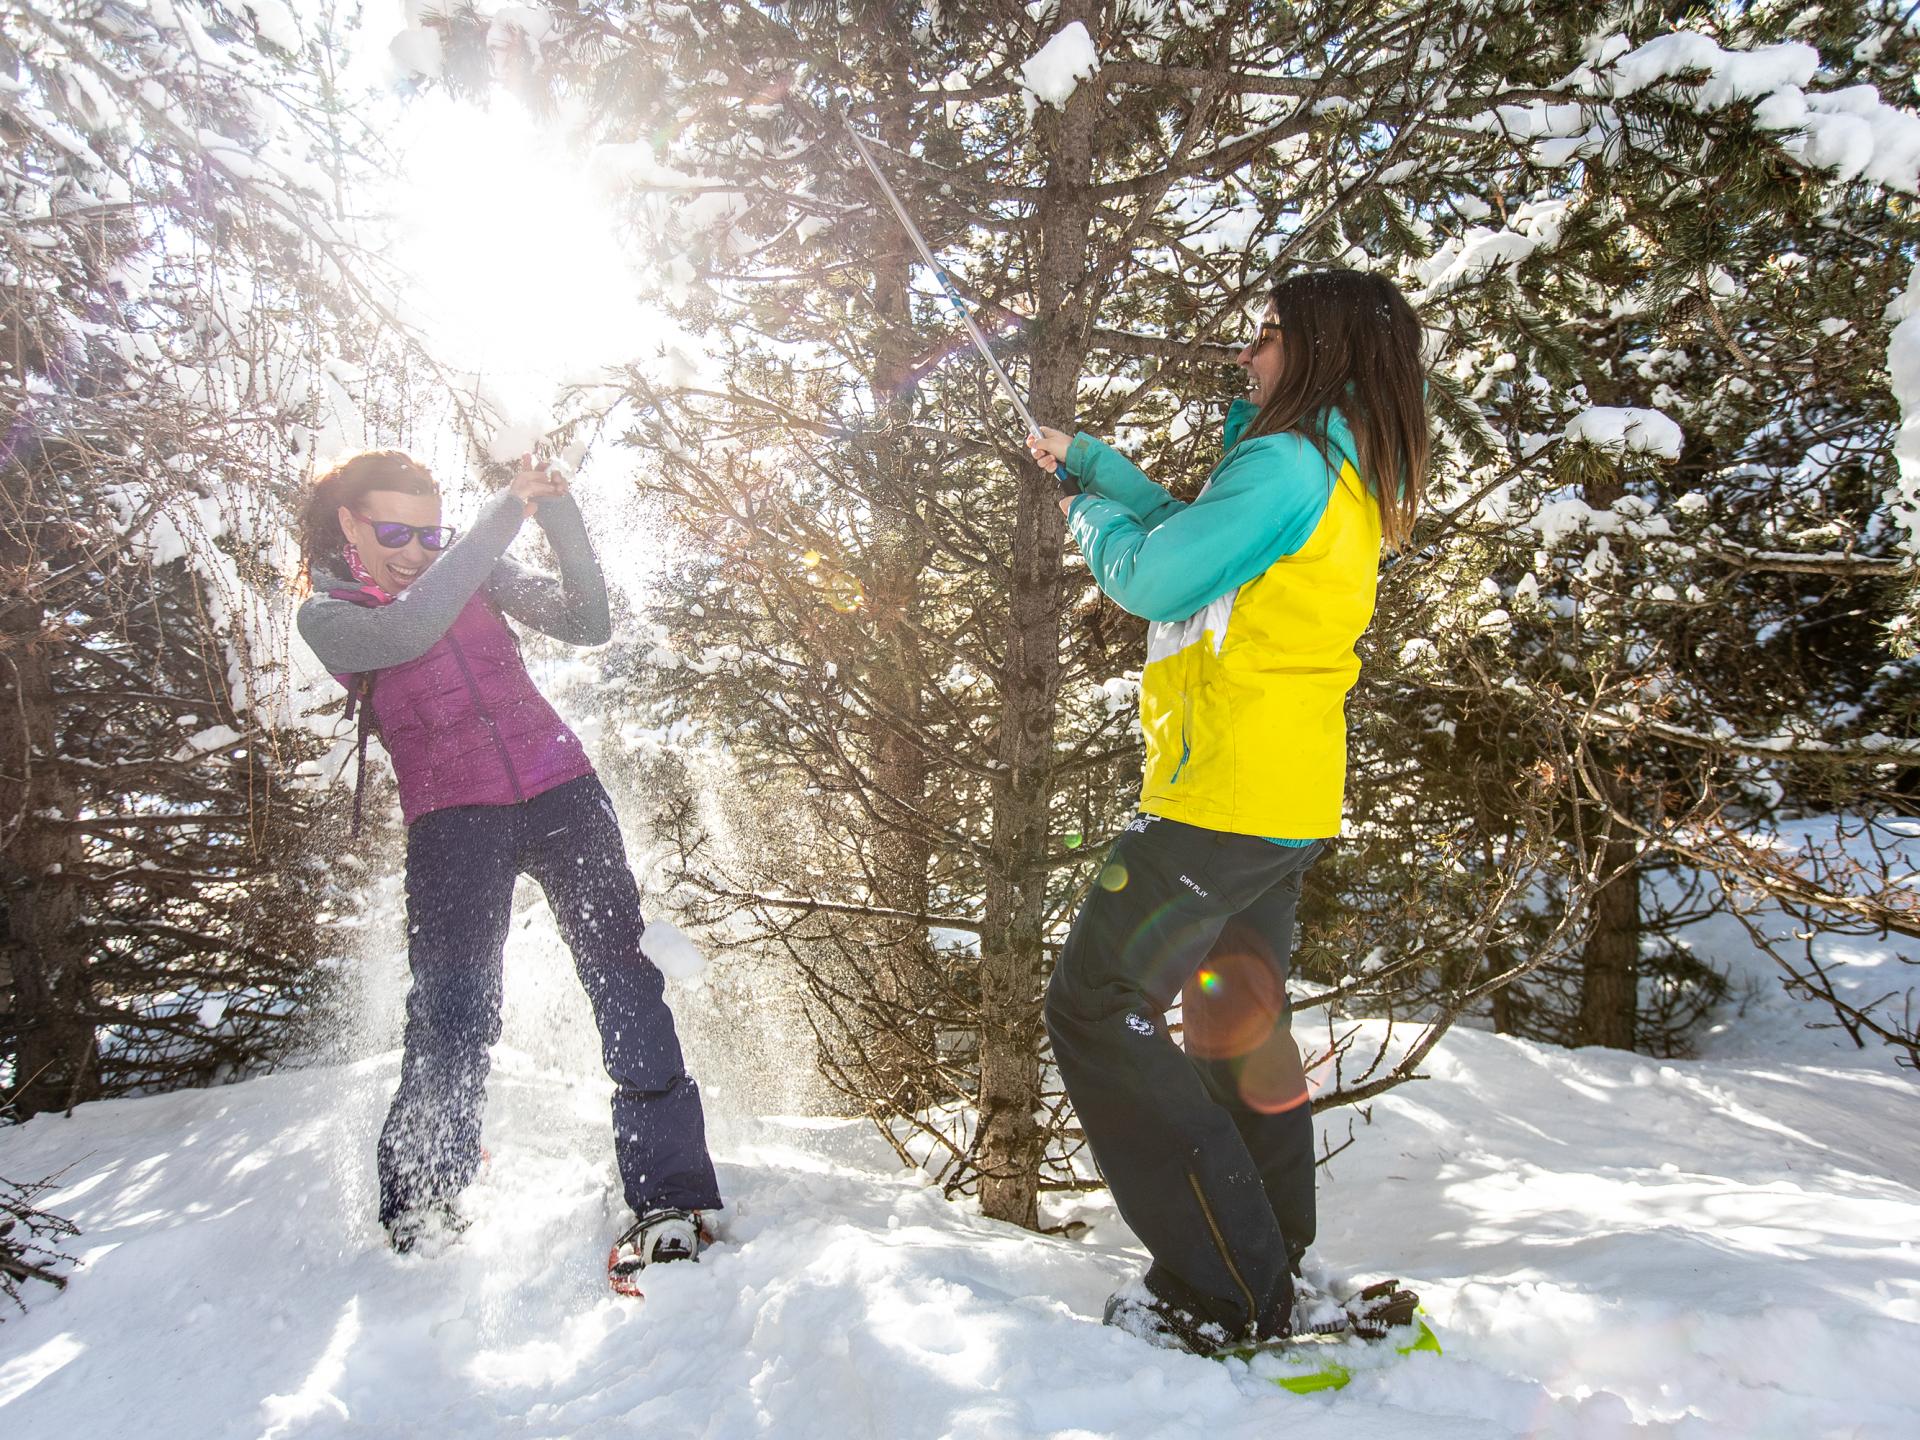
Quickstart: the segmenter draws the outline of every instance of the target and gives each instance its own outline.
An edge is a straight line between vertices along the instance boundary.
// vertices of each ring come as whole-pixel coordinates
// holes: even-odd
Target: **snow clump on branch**
[[[1747,51],[1727,51],[1705,35],[1675,31],[1628,50],[1617,36],[1600,53],[1600,62],[1574,77],[1587,93],[1618,99],[1681,77],[1702,77],[1693,92],[1693,105],[1706,113],[1743,101],[1755,101],[1754,120],[1767,130],[1797,132],[1782,147],[1811,168],[1832,172],[1841,182],[1861,177],[1910,194],[1920,193],[1920,118],[1883,102],[1872,84],[1810,94],[1805,89],[1820,69],[1820,55],[1812,46],[1796,43],[1766,45]]]
[[[389,52],[395,64],[403,74],[428,79],[441,78],[444,66],[443,43],[439,31],[423,26],[411,26],[394,35],[389,44]]]
[[[1702,33],[1676,32],[1657,37],[1619,56],[1605,73],[1609,82],[1602,87],[1615,97],[1629,96],[1654,84],[1683,75],[1704,72],[1707,76],[1698,93],[1703,107],[1717,109],[1737,101],[1765,97],[1788,86],[1805,87],[1819,68],[1819,53],[1811,46],[1795,43],[1767,45],[1748,51],[1727,51]]]
[[[1022,66],[1020,74],[1021,84],[1030,93],[1027,103],[1030,116],[1038,101],[1062,108],[1081,82],[1091,78],[1100,69],[1100,57],[1084,22],[1074,21],[1066,26]]]
[[[1567,440],[1587,442],[1603,450],[1617,453],[1636,452],[1651,454],[1670,461],[1679,460],[1684,438],[1680,426],[1658,410],[1635,407],[1592,407],[1570,421],[1564,432]]]
[[[1415,271],[1423,287],[1410,298],[1417,305],[1428,303],[1462,284],[1479,279],[1500,266],[1514,267],[1540,250],[1552,250],[1560,244],[1569,214],[1568,201],[1552,200],[1524,204],[1515,208],[1511,226],[1497,230],[1476,226],[1469,228],[1461,238],[1449,240]]]
[[[283,0],[241,0],[242,8],[251,13],[257,30],[262,39],[289,54],[299,54],[304,44],[300,22]]]

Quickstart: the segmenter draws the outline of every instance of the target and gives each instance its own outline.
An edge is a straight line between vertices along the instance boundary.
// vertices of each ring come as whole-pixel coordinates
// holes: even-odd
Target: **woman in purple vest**
[[[613,808],[580,742],[531,682],[507,618],[577,646],[605,644],[611,632],[605,584],[567,480],[526,458],[508,488],[486,503],[466,535],[442,524],[439,488],[426,469],[396,450],[352,456],[315,480],[305,506],[302,546],[313,595],[299,608],[298,630],[323,664],[354,691],[392,759],[407,831],[406,882],[411,976],[401,1080],[379,1141],[380,1217],[397,1252],[448,1238],[464,1226],[452,1202],[481,1164],[480,1119],[491,1045],[500,1033],[502,959],[516,877],[527,873],[542,886],[593,1006],[613,1091],[616,1158],[635,1221],[616,1243],[610,1265],[617,1290],[647,1263],[698,1256],[702,1213],[720,1206],[697,1087],[686,1071],[659,972],[641,951],[644,920]],[[523,568],[504,553],[529,517],[545,532],[561,572],[557,579]]]

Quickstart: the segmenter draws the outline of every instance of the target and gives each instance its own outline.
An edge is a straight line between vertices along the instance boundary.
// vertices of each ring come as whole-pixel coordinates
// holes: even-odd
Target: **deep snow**
[[[1104,1296],[1139,1264],[1123,1226],[1098,1200],[1062,1207],[1093,1226],[1080,1241],[1032,1235],[982,1219],[899,1170],[890,1152],[858,1122],[750,1117],[782,1093],[752,1079],[711,988],[674,986],[696,1066],[706,1071],[722,1180],[732,1202],[724,1243],[697,1266],[662,1271],[640,1305],[607,1295],[601,1266],[619,1222],[602,1077],[544,907],[525,912],[509,951],[508,1035],[497,1056],[486,1127],[493,1160],[465,1201],[476,1222],[460,1246],[435,1259],[392,1257],[373,1222],[373,1138],[397,1072],[393,1050],[220,1089],[97,1104],[0,1133],[0,1172],[22,1181],[66,1169],[52,1204],[83,1226],[72,1287],[0,1325],[0,1432],[26,1437],[430,1436],[867,1437],[1505,1437],[1866,1437],[1920,1434],[1920,1148],[1913,1142],[1914,1083],[1882,1054],[1858,1052],[1761,984],[1711,1059],[1672,1063],[1455,1031],[1435,1054],[1428,1079],[1385,1096],[1321,1180],[1322,1232],[1313,1261],[1339,1280],[1401,1275],[1421,1290],[1448,1352],[1364,1373],[1340,1394],[1296,1398],[1236,1368],[1152,1350],[1096,1323]],[[391,973],[367,1002],[386,1025],[398,996]],[[1348,1116],[1322,1117],[1338,1139]]]

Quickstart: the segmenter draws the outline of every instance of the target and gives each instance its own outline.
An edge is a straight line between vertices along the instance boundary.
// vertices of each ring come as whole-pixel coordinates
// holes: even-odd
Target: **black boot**
[[[471,1222],[461,1215],[451,1200],[437,1200],[405,1212],[384,1223],[391,1247],[398,1254],[438,1255],[456,1241]]]

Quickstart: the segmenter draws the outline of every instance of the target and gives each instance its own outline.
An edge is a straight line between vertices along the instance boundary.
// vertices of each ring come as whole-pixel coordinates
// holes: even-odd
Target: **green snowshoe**
[[[1422,1317],[1416,1293],[1401,1289],[1396,1279],[1367,1287],[1342,1305],[1335,1316],[1305,1324],[1290,1337],[1214,1350],[1211,1358],[1246,1362],[1258,1377],[1297,1394],[1344,1388],[1354,1376],[1355,1347],[1371,1352],[1390,1343],[1395,1354],[1404,1357],[1418,1352],[1443,1353],[1436,1335]]]

